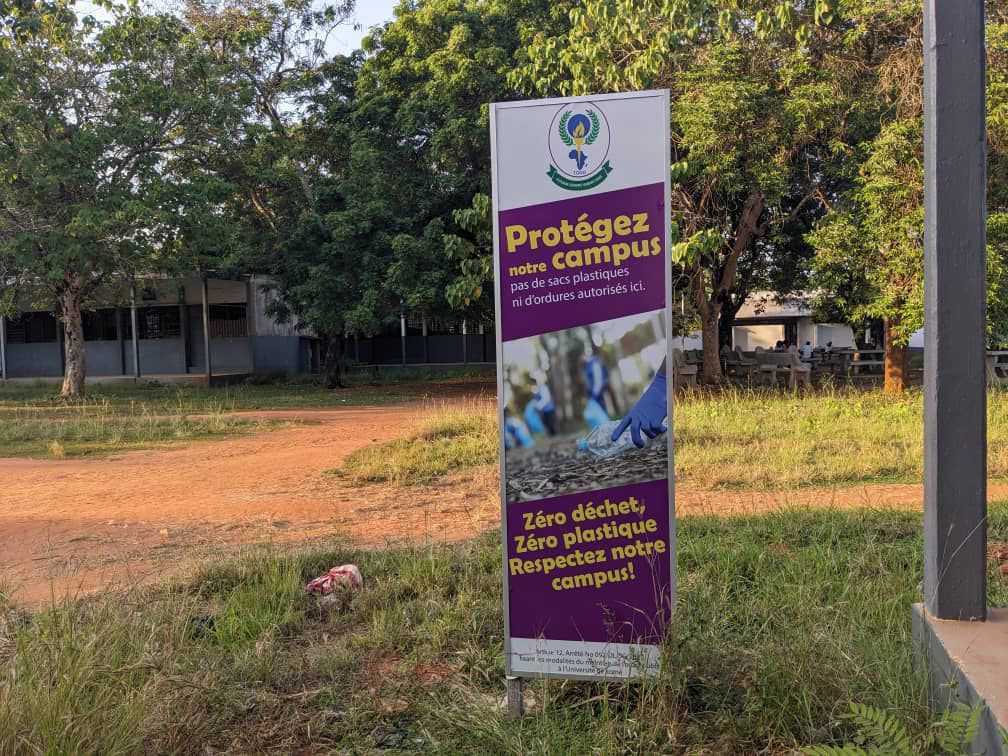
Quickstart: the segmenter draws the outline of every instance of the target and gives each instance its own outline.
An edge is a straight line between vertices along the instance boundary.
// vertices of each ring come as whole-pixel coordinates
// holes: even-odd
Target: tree
[[[489,253],[480,247],[477,260],[467,260],[467,245],[483,233],[455,215],[489,190],[487,101],[515,96],[505,77],[521,54],[524,24],[542,24],[560,13],[542,0],[433,0],[420,4],[401,2],[393,21],[373,31],[360,52],[312,67],[313,73],[291,83],[286,92],[297,92],[299,119],[275,157],[267,157],[260,140],[240,163],[253,181],[236,180],[255,187],[256,202],[242,201],[241,207],[256,215],[263,266],[278,277],[281,309],[315,328],[328,341],[327,383],[337,386],[343,337],[349,334],[371,335],[399,313],[401,307],[429,317],[486,317],[491,311],[490,287],[483,286],[493,267]],[[279,158],[286,153],[299,156],[316,190],[313,208],[295,196],[294,183]],[[455,238],[459,240],[458,255],[445,254]],[[273,209],[272,218],[256,206]]]
[[[55,306],[65,333],[66,371],[61,392],[66,398],[83,396],[86,372],[82,312],[99,286],[126,281],[147,272],[185,268],[187,254],[199,246],[198,237],[227,194],[227,187],[201,171],[174,173],[177,157],[205,136],[202,126],[217,119],[215,66],[192,41],[180,20],[167,15],[144,15],[135,7],[114,10],[112,22],[102,24],[90,17],[78,18],[69,3],[34,6],[3,19],[0,26],[13,30],[0,47],[0,265],[12,304],[15,290],[43,305]]]
[[[718,319],[728,309],[730,319],[758,280],[767,256],[808,254],[794,239],[793,223],[817,214],[832,188],[828,185],[848,142],[860,140],[871,119],[857,95],[863,84],[838,42],[846,30],[836,27],[835,9],[829,0],[795,6],[775,0],[711,3],[698,1],[617,3],[586,0],[572,10],[571,31],[561,36],[538,35],[530,49],[531,62],[515,75],[543,92],[558,91],[568,94],[661,87],[670,88],[673,185],[671,211],[683,234],[672,255],[689,275],[691,295],[702,322],[705,379],[720,380]]]
[[[886,125],[878,136],[866,147],[867,153],[856,187],[845,196],[843,207],[828,215],[808,237],[818,252],[814,265],[819,307],[829,306],[848,322],[861,323],[873,318],[882,318],[885,331],[885,392],[902,392],[906,382],[908,341],[911,335],[923,323],[923,218],[922,201],[923,174],[921,121],[898,121]]]
[[[907,383],[909,338],[923,325],[923,146],[922,33],[920,9],[894,1],[886,4],[867,4],[846,9],[852,29],[883,25],[888,31],[889,44],[878,52],[871,74],[876,83],[873,92],[880,115],[880,127],[872,138],[851,149],[851,165],[857,167],[848,188],[836,197],[831,210],[807,237],[816,249],[811,279],[818,292],[816,308],[832,319],[844,319],[857,324],[881,318],[885,333],[885,392],[902,393]],[[1008,324],[1008,282],[1004,275],[1008,251],[1008,165],[1006,161],[1008,94],[1008,29],[1004,3],[998,0],[987,5],[988,73],[988,339],[993,345],[1003,340]]]
[[[527,91],[507,80],[510,71],[527,60],[526,45],[536,30],[566,30],[569,22],[559,7],[544,0],[428,0],[422,3],[401,2],[391,23],[376,31],[364,44],[370,55],[362,68],[358,94],[364,109],[385,116],[383,122],[372,121],[372,127],[395,134],[398,177],[391,189],[400,194],[411,220],[394,239],[393,259],[386,282],[387,290],[414,312],[447,317],[457,314],[482,320],[492,312],[492,247],[489,242],[489,205],[485,201],[490,189],[489,160],[489,102],[524,97]]]

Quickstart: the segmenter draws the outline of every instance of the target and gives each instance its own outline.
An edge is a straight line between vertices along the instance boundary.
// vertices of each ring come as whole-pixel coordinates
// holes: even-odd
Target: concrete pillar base
[[[1001,728],[1008,728],[1008,609],[989,609],[986,622],[942,620],[929,616],[921,603],[912,606],[912,629],[918,666],[929,683],[929,694],[933,706],[940,711],[959,701],[970,706],[984,706],[977,735],[971,746],[971,753],[1008,754]]]

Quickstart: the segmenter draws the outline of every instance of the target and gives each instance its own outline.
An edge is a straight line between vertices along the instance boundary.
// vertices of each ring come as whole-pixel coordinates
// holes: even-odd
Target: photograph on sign
[[[658,674],[661,644],[673,610],[675,537],[670,474],[672,459],[669,365],[669,119],[667,91],[493,104],[491,122],[497,323],[506,666],[508,675],[596,679],[624,679]]]
[[[655,429],[635,430],[625,416],[649,391],[659,413],[665,393],[663,365],[667,348],[664,311],[656,311],[505,342],[503,346],[505,485],[507,502],[519,502],[619,485],[661,479],[667,476],[666,416],[656,418]]]

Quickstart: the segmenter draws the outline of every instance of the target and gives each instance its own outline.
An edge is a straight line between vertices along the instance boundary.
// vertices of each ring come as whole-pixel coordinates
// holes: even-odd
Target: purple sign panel
[[[669,529],[668,480],[660,480],[537,501],[509,505],[507,514],[510,632],[517,637],[608,643],[658,643],[671,615],[671,583]]]
[[[664,307],[665,231],[664,186],[660,183],[505,211],[499,214],[500,288],[502,339],[509,340],[600,320],[606,320]]]
[[[616,680],[658,674],[660,646],[672,615],[675,591],[675,540],[671,480],[671,384],[666,375],[671,343],[667,302],[671,277],[668,244],[668,109],[667,92],[492,105],[495,249],[503,559],[506,632],[505,665],[509,675]]]

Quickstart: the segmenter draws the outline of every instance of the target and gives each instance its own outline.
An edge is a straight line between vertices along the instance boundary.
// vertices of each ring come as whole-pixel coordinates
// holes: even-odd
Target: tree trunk
[[[703,347],[702,353],[703,359],[703,376],[704,382],[719,383],[722,378],[721,364],[718,343],[718,321],[718,308],[709,305],[705,312],[701,314]]]
[[[894,344],[892,333],[892,321],[888,318],[884,318],[884,339],[885,343],[884,366],[884,393],[892,395],[902,394],[906,388],[908,369],[908,346]]]
[[[734,239],[722,263],[710,270],[710,292],[704,291],[704,277],[700,271],[693,277],[694,297],[701,317],[703,338],[703,377],[705,381],[717,383],[721,381],[719,317],[723,308],[730,303],[731,293],[735,289],[739,258],[755,239],[765,233],[765,226],[759,222],[765,207],[765,198],[761,193],[753,192],[747,197],[736,225]]]
[[[329,389],[345,388],[342,380],[343,370],[343,361],[342,338],[338,335],[327,334],[325,338],[326,342],[326,349],[323,374],[325,387]]]
[[[745,297],[740,291],[725,297],[720,310],[718,326],[719,340],[719,348],[724,347],[732,348],[733,330],[735,318],[745,301]]]
[[[86,358],[81,307],[82,294],[78,288],[69,286],[60,297],[60,303],[65,339],[65,373],[60,395],[65,398],[82,398],[85,392]]]

